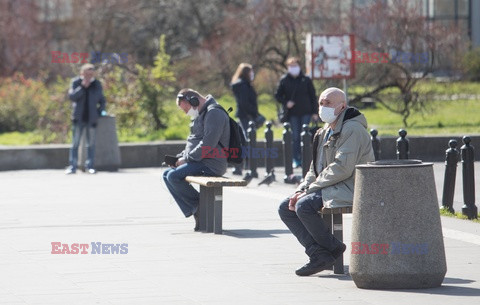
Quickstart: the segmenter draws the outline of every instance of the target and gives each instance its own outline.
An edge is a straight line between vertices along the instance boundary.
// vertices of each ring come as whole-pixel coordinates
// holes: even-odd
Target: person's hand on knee
[[[306,194],[306,192],[297,192],[290,198],[289,203],[289,210],[294,211],[295,211],[295,206],[298,200],[305,196]]]

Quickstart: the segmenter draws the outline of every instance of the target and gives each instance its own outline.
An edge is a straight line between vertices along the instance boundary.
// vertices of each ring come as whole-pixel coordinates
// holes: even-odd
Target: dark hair
[[[234,83],[240,79],[250,82],[250,73],[252,70],[253,69],[251,64],[245,63],[240,63],[237,68],[233,76],[232,77],[231,83],[233,84]]]

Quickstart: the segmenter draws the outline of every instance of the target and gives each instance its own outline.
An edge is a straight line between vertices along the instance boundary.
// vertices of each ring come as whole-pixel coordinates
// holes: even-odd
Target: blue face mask
[[[295,77],[299,75],[300,73],[300,66],[296,65],[297,66],[289,66],[288,69],[288,73]]]

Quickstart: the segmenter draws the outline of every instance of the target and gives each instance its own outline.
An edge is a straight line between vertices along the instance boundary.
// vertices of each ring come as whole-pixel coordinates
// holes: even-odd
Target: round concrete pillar
[[[350,273],[357,287],[371,289],[428,288],[440,286],[446,273],[446,262],[442,231],[432,163],[423,163],[418,160],[385,160],[357,166],[356,171],[353,210],[352,243],[350,265]]]

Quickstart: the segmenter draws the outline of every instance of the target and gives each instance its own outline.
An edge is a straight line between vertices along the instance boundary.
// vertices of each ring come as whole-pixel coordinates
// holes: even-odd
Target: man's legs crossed
[[[167,187],[182,211],[185,217],[189,217],[196,212],[199,202],[199,192],[185,180],[185,177],[190,176],[197,176],[201,175],[210,176],[216,176],[210,169],[200,162],[190,162],[175,168],[171,168],[166,170],[163,175],[163,179]]]
[[[333,251],[341,244],[332,234],[319,213],[323,206],[323,199],[322,201],[321,191],[317,191],[301,198],[296,205],[296,214],[308,232],[316,242],[319,245],[324,249],[331,253]]]
[[[296,212],[288,210],[288,203],[289,199],[284,200],[280,205],[279,209],[279,213],[282,220],[305,248],[305,252],[310,258],[310,262],[296,271],[297,275],[310,275],[321,271],[329,267],[335,260],[339,253],[343,253],[345,246],[331,234],[318,212],[324,206],[320,191],[303,196],[296,204]]]
[[[305,253],[310,257],[317,251],[321,250],[321,247],[316,242],[298,217],[295,211],[290,211],[288,207],[289,201],[289,197],[280,204],[279,209],[279,214],[281,219],[300,243],[305,249]]]

